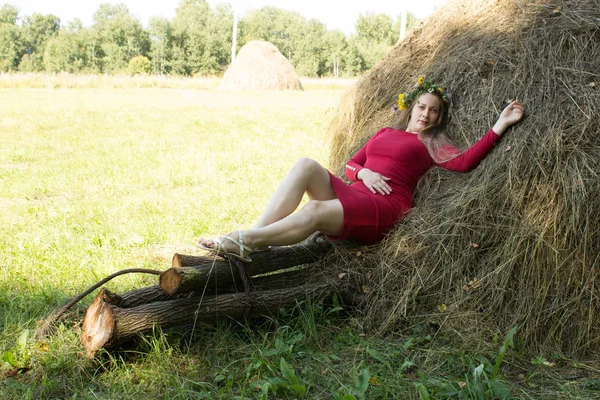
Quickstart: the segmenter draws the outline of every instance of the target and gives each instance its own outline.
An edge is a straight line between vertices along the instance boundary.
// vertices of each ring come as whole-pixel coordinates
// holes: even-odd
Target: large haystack
[[[454,0],[431,16],[374,68],[346,95],[332,124],[331,167],[340,174],[345,160],[379,128],[388,124],[392,115],[389,111],[398,93],[411,87],[421,73],[449,88],[453,99],[449,132],[466,147],[491,128],[505,99],[520,98],[526,107],[526,120],[507,132],[498,146],[476,170],[466,175],[435,169],[416,196],[415,207],[409,217],[394,230],[370,259],[351,261],[364,277],[372,277],[365,322],[373,328],[388,330],[404,326],[418,316],[425,316],[443,327],[460,330],[490,326],[505,331],[519,323],[518,336],[534,351],[556,347],[572,354],[600,350],[600,92],[600,2],[596,0],[551,1],[547,0]]]
[[[273,44],[263,41],[251,41],[241,48],[235,60],[229,67],[225,73],[220,85],[220,90],[304,90],[301,82],[292,65],[279,51]]]

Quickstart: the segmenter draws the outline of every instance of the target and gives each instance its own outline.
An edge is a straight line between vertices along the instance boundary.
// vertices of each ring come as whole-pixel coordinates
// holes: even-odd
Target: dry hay
[[[235,60],[229,67],[224,75],[219,88],[221,90],[304,90],[301,82],[292,65],[279,51],[273,44],[263,41],[250,41],[241,48]]]
[[[453,96],[449,133],[466,147],[487,132],[498,116],[502,102],[517,97],[526,105],[526,119],[505,134],[501,142],[475,171],[464,175],[434,168],[419,188],[412,212],[368,258],[363,255],[352,262],[365,280],[365,292],[369,293],[364,309],[366,326],[384,331],[399,329],[420,318],[460,331],[492,327],[505,331],[519,323],[518,334],[531,351],[554,348],[576,355],[600,349],[600,176],[600,2],[596,0],[565,1],[535,0],[463,0],[451,2],[436,12],[393,49],[389,55],[363,77],[343,99],[331,127],[331,169],[341,175],[346,159],[380,127],[390,124],[391,107],[398,93],[412,86],[421,73],[446,86]]]

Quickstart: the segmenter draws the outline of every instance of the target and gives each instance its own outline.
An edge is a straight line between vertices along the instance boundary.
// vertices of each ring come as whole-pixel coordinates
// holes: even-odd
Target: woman
[[[416,86],[409,92],[400,94],[398,99],[399,123],[393,128],[385,128],[376,133],[352,158],[346,166],[345,174],[353,183],[349,186],[312,159],[303,158],[296,162],[288,174],[279,185],[258,222],[250,230],[239,230],[212,240],[200,239],[197,246],[221,255],[226,254],[250,263],[250,254],[273,245],[287,245],[300,242],[316,231],[323,232],[333,239],[353,238],[368,244],[381,240],[397,222],[407,214],[413,205],[413,194],[419,180],[432,166],[436,165],[449,170],[465,172],[475,168],[491,149],[507,128],[522,118],[524,109],[518,100],[511,103],[503,110],[497,122],[489,132],[474,145],[462,153],[453,146],[445,131],[448,118],[448,98],[443,89],[433,84],[420,77]],[[300,203],[305,192],[310,200],[299,212],[293,213]]]

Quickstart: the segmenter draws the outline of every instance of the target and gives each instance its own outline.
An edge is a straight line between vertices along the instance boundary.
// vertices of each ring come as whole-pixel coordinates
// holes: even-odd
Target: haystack
[[[449,133],[465,147],[473,143],[493,125],[505,100],[519,98],[526,107],[526,118],[505,134],[501,141],[476,170],[464,175],[435,168],[420,187],[412,212],[371,255],[351,261],[370,289],[365,311],[365,325],[384,331],[404,328],[417,319],[460,332],[491,327],[504,332],[518,324],[517,336],[534,352],[554,348],[575,355],[600,350],[600,62],[600,2],[596,0],[461,0],[451,1],[428,18],[359,81],[343,99],[331,127],[331,168],[340,175],[346,159],[380,127],[388,125],[392,118],[391,107],[400,92],[410,88],[421,73],[442,84],[453,94]]]
[[[263,41],[250,41],[241,48],[235,60],[229,67],[225,73],[220,85],[220,90],[304,90],[301,82],[292,65],[279,51],[273,44]]]

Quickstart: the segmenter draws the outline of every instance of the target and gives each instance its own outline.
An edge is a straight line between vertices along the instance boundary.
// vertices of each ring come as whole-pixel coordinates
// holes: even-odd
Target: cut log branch
[[[91,357],[101,348],[109,349],[134,337],[140,333],[151,329],[155,326],[168,327],[198,322],[211,322],[223,318],[241,319],[249,317],[277,314],[280,308],[292,306],[312,294],[320,299],[336,290],[335,286],[328,282],[318,284],[304,285],[289,289],[254,291],[248,296],[244,293],[224,294],[216,296],[195,297],[166,301],[161,301],[130,308],[122,308],[117,305],[119,301],[118,297],[106,289],[102,289],[88,309],[83,324],[82,340],[86,353]]]
[[[172,295],[194,291],[200,291],[207,287],[209,280],[214,287],[219,288],[226,292],[230,286],[239,286],[241,282],[239,272],[233,263],[228,259],[213,255],[207,257],[203,257],[175,254],[172,263],[172,267],[161,274],[159,280],[159,285],[167,294]],[[333,247],[332,242],[322,237],[312,237],[303,243],[287,247],[275,247],[268,251],[252,254],[253,262],[244,266],[249,276],[253,276],[313,263],[323,258]]]
[[[70,308],[99,287],[118,276],[130,273],[142,273],[158,275],[161,274],[161,271],[139,268],[131,268],[118,271],[110,275],[93,285],[83,292],[70,300],[46,318],[38,323],[39,327],[37,333],[38,341],[46,337],[56,322],[60,320],[63,316]]]

